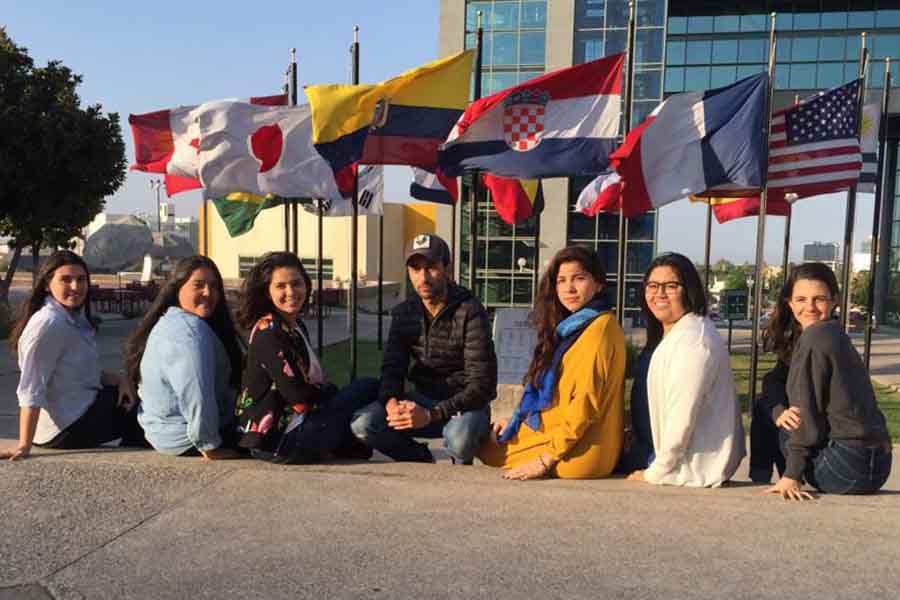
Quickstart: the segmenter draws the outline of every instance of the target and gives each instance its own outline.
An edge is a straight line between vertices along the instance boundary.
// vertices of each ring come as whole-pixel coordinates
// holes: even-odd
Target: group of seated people
[[[44,262],[30,296],[22,304],[9,341],[19,360],[20,433],[17,447],[0,451],[2,458],[26,459],[34,446],[63,449],[93,447],[119,439],[122,446],[151,446],[162,454],[222,459],[243,456],[283,464],[313,463],[336,458],[368,459],[375,450],[397,461],[435,462],[429,447],[416,438],[441,438],[454,464],[471,464],[476,457],[486,465],[502,468],[505,479],[602,478],[618,472],[631,481],[675,486],[718,487],[732,479],[746,453],[741,411],[727,349],[707,313],[707,293],[691,260],[674,252],[658,256],[644,274],[641,307],[647,328],[646,344],[634,365],[628,365],[625,337],[606,296],[606,272],[595,251],[576,245],[558,251],[541,277],[532,314],[537,339],[520,400],[509,419],[492,419],[490,405],[496,396],[497,364],[487,311],[470,291],[452,281],[450,248],[435,234],[414,237],[405,256],[413,294],[394,308],[380,378],[361,378],[340,389],[329,383],[301,318],[312,284],[298,256],[284,251],[265,255],[244,280],[235,318],[249,341],[240,335],[226,301],[222,277],[213,261],[200,255],[182,260],[126,343],[124,372],[101,372],[89,296],[90,274],[82,258],[60,250]],[[765,377],[762,396],[755,400],[751,430],[751,479],[769,484],[774,464],[782,477],[765,490],[789,499],[806,499],[803,482],[825,493],[873,493],[882,487],[889,475],[892,455],[889,434],[863,363],[834,316],[839,291],[833,271],[816,262],[794,268],[780,294],[767,337],[779,361]],[[630,427],[626,432],[624,398],[626,369],[631,369]]]

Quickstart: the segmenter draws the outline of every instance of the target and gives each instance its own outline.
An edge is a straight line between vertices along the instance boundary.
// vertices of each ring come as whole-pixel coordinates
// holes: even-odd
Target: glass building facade
[[[469,281],[470,247],[469,235],[471,218],[469,201],[462,201],[460,211],[460,283],[474,291],[487,307],[530,306],[533,295],[533,270],[535,266],[535,237],[537,216],[513,227],[500,219],[487,192],[483,190],[476,209],[477,240],[476,253],[476,281],[473,287]],[[474,48],[476,44],[477,12],[482,12],[483,39],[482,96],[487,96],[542,74],[545,70],[547,1],[524,0],[486,1],[466,2],[466,48]],[[467,198],[469,188],[468,181],[463,181],[462,197]]]
[[[891,57],[894,89],[900,76],[900,0],[752,0],[736,3],[711,0],[637,0],[634,92],[631,126],[639,124],[668,94],[722,87],[767,68],[769,13],[777,12],[776,109],[792,101],[795,93],[805,96],[849,81],[859,75],[860,33],[866,31],[871,64],[867,81],[870,103],[880,97],[884,76],[884,58]],[[544,72],[549,62],[562,67],[559,60],[547,61],[548,49],[568,44],[572,65],[624,50],[627,42],[628,0],[499,0],[485,1],[459,0],[465,7],[465,47],[474,47],[475,11],[483,11],[485,32],[483,94],[491,94]],[[476,257],[478,269],[476,290],[488,306],[528,305],[531,298],[531,275],[534,259],[534,222],[512,227],[500,222],[487,197],[478,204],[479,243]],[[609,270],[611,288],[617,285],[618,216],[608,214],[589,219],[574,211],[576,198],[588,180],[572,177],[566,189],[564,231],[556,237],[597,249]],[[889,268],[875,278],[880,282],[882,313],[890,321],[900,322],[900,211],[886,202],[881,254]],[[641,276],[656,252],[657,214],[650,213],[629,223],[626,251],[626,309],[635,311]],[[896,167],[898,124],[892,107],[887,158],[890,170],[897,173],[889,191],[892,200],[900,184],[900,171]],[[469,216],[464,202],[460,227],[462,233],[461,272],[466,285]],[[558,211],[560,207],[549,198],[548,207]],[[900,106],[900,94],[896,94],[892,106]],[[542,251],[541,262],[550,257]]]

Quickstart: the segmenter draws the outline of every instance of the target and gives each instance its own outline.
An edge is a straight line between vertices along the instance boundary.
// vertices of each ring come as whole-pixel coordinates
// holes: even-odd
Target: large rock
[[[154,243],[150,251],[151,255],[155,258],[167,258],[178,259],[196,254],[196,252],[190,241],[184,237],[175,233],[166,231],[162,233],[162,245]]]
[[[153,245],[151,233],[145,222],[136,217],[126,217],[114,223],[107,223],[86,240],[83,258],[93,270],[112,272],[127,270],[133,270],[135,266],[140,266],[144,255],[150,251]]]

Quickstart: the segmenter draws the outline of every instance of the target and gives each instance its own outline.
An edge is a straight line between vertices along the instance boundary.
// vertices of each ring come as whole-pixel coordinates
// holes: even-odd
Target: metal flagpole
[[[791,198],[796,199],[797,194],[785,194],[785,200],[791,203],[790,209],[786,215],[784,241],[782,272],[782,288],[786,283],[788,275],[789,263],[790,240],[791,232],[793,205],[792,207]],[[795,106],[800,104],[800,96],[796,93],[794,101]]]
[[[284,237],[284,251],[290,251],[290,225],[291,221],[290,214],[290,201],[283,198]],[[283,91],[286,95],[290,95],[290,89],[292,65],[289,66],[284,75]],[[293,63],[294,50],[292,48],[292,61]]]
[[[377,303],[377,347],[379,350],[383,349],[383,286],[384,250],[384,206],[382,206],[382,214],[378,216],[378,256]]]
[[[635,21],[635,0],[629,0],[629,12],[626,69],[625,79],[623,140],[630,130],[632,97],[633,90],[632,82],[634,67]],[[617,289],[616,308],[618,322],[620,326],[624,324],[626,290],[625,272],[627,225],[628,220],[624,216],[622,207],[620,207],[618,234],[617,279]]]
[[[765,223],[767,214],[768,174],[768,149],[771,130],[772,97],[773,95],[777,40],[776,35],[776,13],[771,13],[768,73],[768,85],[766,99],[764,129],[763,146],[766,152],[765,168],[762,169],[762,185],[758,218],[756,253],[754,298],[752,318],[750,375],[749,388],[749,401],[751,408],[756,394],[756,384],[758,364],[758,350],[760,309],[762,303],[764,283],[762,270],[764,255]]]
[[[209,256],[209,240],[208,240],[210,228],[209,227],[209,211],[208,207],[209,201],[205,194],[203,196],[202,212],[203,226],[203,246],[202,250],[204,256]]]
[[[480,176],[477,170],[473,170],[471,174],[471,183],[469,191],[469,224],[470,228],[469,235],[469,250],[468,281],[470,291],[477,296],[476,278],[477,274],[476,262],[477,242],[477,207],[480,188]],[[473,100],[478,101],[481,97],[482,90],[481,79],[482,75],[483,43],[482,10],[477,11],[476,51]]]
[[[458,200],[454,198],[451,207],[451,242],[450,240],[451,248],[450,247],[453,264],[453,278],[458,281],[458,266],[459,262],[457,258],[457,219],[458,213],[457,204]]]
[[[705,257],[704,261],[705,269],[705,289],[707,296],[709,295],[710,277],[710,259],[711,239],[712,217],[712,199],[708,198],[707,207],[705,241]]]
[[[354,179],[351,203],[352,210],[351,227],[350,296],[349,304],[351,332],[350,363],[350,381],[356,380],[358,358],[357,349],[358,336],[357,323],[358,293],[358,225],[359,221],[358,202],[359,189],[358,169],[354,167]],[[353,27],[353,41],[351,46],[352,60],[352,85],[359,85],[359,44],[358,39],[359,25]]]
[[[888,113],[890,97],[891,77],[890,67],[892,62],[888,56],[885,60],[885,71],[880,119],[879,124],[879,141],[877,171],[876,179],[877,189],[874,200],[871,253],[867,294],[864,351],[864,365],[868,372],[870,367],[875,289],[875,273],[878,251],[881,214],[881,208],[886,187],[884,180]]]
[[[535,215],[535,238],[534,261],[532,285],[532,307],[534,307],[534,303],[538,295],[540,270],[540,247],[541,225],[541,212]],[[539,178],[538,185],[537,194],[543,195],[542,182]],[[541,197],[542,204],[545,200]],[[537,200],[538,196],[534,198]]]
[[[840,324],[846,331],[848,322],[850,295],[849,291],[852,267],[852,251],[857,190],[857,186],[855,182],[849,189],[847,195],[847,202],[844,239],[842,275],[841,279]],[[866,33],[862,32],[861,39],[859,82],[857,97],[857,125],[856,137],[859,138],[862,125],[863,106],[865,94],[865,83],[867,67],[868,53],[866,45]]]
[[[290,92],[290,105],[295,107],[298,103],[298,68],[296,58],[296,48],[291,48],[291,55],[290,80],[291,83]],[[299,203],[297,199],[291,199],[292,227],[292,252],[299,256],[298,238],[299,234]]]
[[[322,199],[317,199],[317,223],[318,227],[317,244],[317,260],[316,264],[317,274],[317,291],[316,308],[317,330],[317,354],[321,358],[323,350],[323,307],[322,303],[323,297],[323,224],[324,220]]]

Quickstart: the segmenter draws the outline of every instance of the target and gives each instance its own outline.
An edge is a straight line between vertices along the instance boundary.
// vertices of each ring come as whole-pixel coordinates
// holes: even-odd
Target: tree
[[[861,271],[853,276],[850,288],[850,304],[863,307],[868,306],[868,295],[870,279],[870,273],[867,271]]]
[[[0,284],[0,301],[5,301],[23,248],[30,247],[37,258],[40,247],[46,245],[66,247],[103,208],[105,197],[115,192],[124,182],[126,162],[118,114],[103,115],[100,104],[82,108],[76,89],[83,79],[61,63],[53,60],[45,67],[35,68],[25,50],[15,45],[4,32],[0,32],[0,85],[7,80],[20,94],[15,98],[0,87],[0,97],[4,103],[0,108],[0,132],[9,134],[2,137],[2,161],[10,178],[0,182],[0,234],[12,237],[13,254],[5,278]]]

